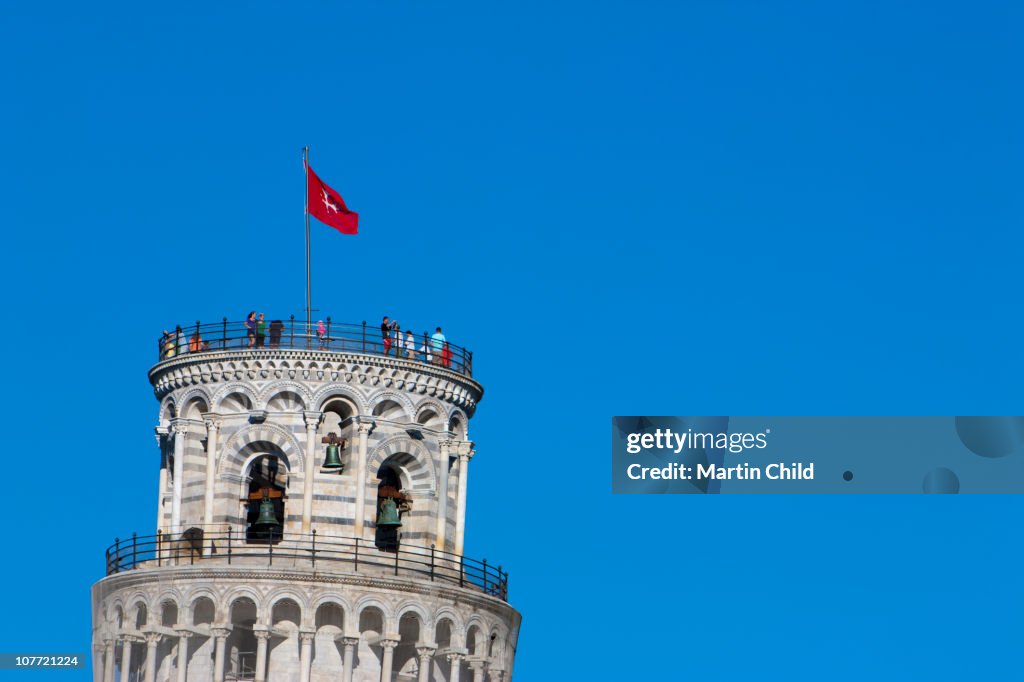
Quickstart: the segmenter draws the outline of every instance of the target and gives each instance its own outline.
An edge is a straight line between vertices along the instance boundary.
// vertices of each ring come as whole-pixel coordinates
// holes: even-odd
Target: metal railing
[[[483,590],[486,594],[508,601],[508,575],[501,567],[430,547],[401,544],[380,550],[374,541],[359,538],[318,535],[315,530],[310,534],[286,533],[275,543],[246,542],[245,535],[229,529],[221,532],[186,534],[177,539],[163,533],[119,539],[105,550],[107,576],[139,568],[207,564],[296,568],[329,572],[333,570],[420,578]]]
[[[263,333],[247,326],[246,321],[230,323],[226,317],[220,322],[176,326],[172,331],[165,330],[158,340],[158,361],[189,354],[223,350],[266,350],[283,349],[316,350],[380,355],[422,362],[472,376],[472,353],[465,348],[446,342],[435,341],[430,333],[414,334],[411,344],[406,330],[391,331],[386,341],[381,327],[364,321],[360,324],[336,323],[326,316],[322,332],[317,323],[309,326],[292,315],[287,319],[266,320]]]

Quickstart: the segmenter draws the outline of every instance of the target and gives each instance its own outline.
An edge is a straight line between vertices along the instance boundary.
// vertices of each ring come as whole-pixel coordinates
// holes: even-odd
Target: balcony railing
[[[413,334],[412,343],[408,339],[407,330],[392,331],[386,341],[380,326],[366,323],[352,324],[333,322],[330,317],[325,318],[322,332],[317,324],[308,326],[291,315],[287,320],[277,319],[267,320],[263,334],[246,326],[246,322],[230,322],[225,318],[220,322],[176,326],[173,330],[165,331],[158,340],[158,361],[189,354],[225,350],[250,350],[254,351],[283,349],[314,350],[378,355],[416,361],[455,371],[472,377],[472,353],[461,346],[434,339],[430,333]]]
[[[194,528],[176,540],[167,534],[136,536],[123,540],[117,539],[106,551],[106,575],[112,575],[138,568],[189,565],[229,565],[245,567],[290,568],[328,572],[333,571],[364,573],[369,575],[411,577],[476,589],[503,600],[508,600],[508,574],[501,567],[429,547],[401,544],[382,550],[372,541],[358,538],[318,535],[315,531],[310,534],[286,534],[274,543],[252,543],[230,529],[222,532],[203,533]]]

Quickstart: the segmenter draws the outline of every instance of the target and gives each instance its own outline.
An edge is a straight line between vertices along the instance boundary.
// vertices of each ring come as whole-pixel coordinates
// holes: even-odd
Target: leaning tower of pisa
[[[459,346],[419,333],[412,351],[385,343],[378,326],[327,323],[321,332],[289,319],[270,320],[265,335],[254,336],[244,324],[224,321],[176,328],[160,337],[149,377],[159,404],[155,449],[140,450],[139,456],[152,457],[157,495],[155,528],[125,529],[106,551],[106,574],[92,589],[94,682],[164,682],[249,680],[276,682],[394,682],[502,682],[511,678],[521,616],[508,603],[508,576],[498,564],[463,556],[468,478],[475,451],[467,426],[484,391],[472,375],[472,354]]]

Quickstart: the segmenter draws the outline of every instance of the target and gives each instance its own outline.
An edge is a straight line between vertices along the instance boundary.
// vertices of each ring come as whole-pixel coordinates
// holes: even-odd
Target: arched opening
[[[285,495],[287,488],[287,468],[283,459],[273,454],[264,454],[253,460],[247,470],[248,501],[246,507],[246,542],[252,544],[275,544],[281,541],[285,516]]]
[[[341,670],[343,658],[343,643],[339,641],[344,633],[344,613],[342,607],[336,603],[328,602],[320,605],[317,609],[315,616],[315,633],[311,674],[311,682],[334,682],[337,677],[337,671]]]
[[[230,608],[231,632],[226,641],[228,676],[239,680],[246,679],[253,679],[255,675],[257,641],[254,632],[254,626],[257,620],[257,608],[255,602],[251,599],[244,596],[235,600]]]
[[[197,633],[188,639],[188,644],[190,653],[187,668],[187,679],[194,680],[213,679],[213,659],[215,642],[213,638]],[[193,620],[194,625],[211,625],[215,622],[216,610],[213,601],[207,597],[200,597],[193,602],[192,608]]]
[[[333,472],[340,473],[352,470],[352,455],[354,424],[353,418],[355,414],[354,406],[346,399],[339,397],[334,397],[325,402],[321,409],[323,417],[317,431],[317,443],[324,443],[322,452],[317,463],[322,465],[326,462],[328,443],[332,441],[339,445],[339,455],[342,465],[341,469],[332,469]]]
[[[446,618],[442,618],[436,623],[435,630],[434,640],[437,646],[438,655],[435,656],[434,663],[435,668],[434,675],[435,679],[440,679],[447,680],[451,679],[451,664],[443,653],[451,650],[455,645],[452,638],[455,630],[453,622]]]
[[[380,680],[383,653],[379,642],[384,633],[384,615],[379,608],[371,606],[361,610],[359,617],[359,623],[360,641],[356,651],[357,658],[353,669],[361,676],[354,679]]]
[[[419,667],[419,661],[416,650],[416,644],[420,641],[421,623],[419,616],[413,612],[407,612],[399,619],[399,642],[394,651],[394,670],[398,671],[399,679],[412,679],[417,675]]]
[[[400,542],[401,514],[411,508],[411,501],[401,492],[402,484],[399,469],[386,461],[377,472],[378,482],[377,499],[376,503],[377,513],[375,533],[375,543],[378,549],[384,551],[397,552]]]
[[[299,658],[300,654],[299,631],[301,620],[301,609],[294,600],[286,598],[277,602],[272,609],[272,623],[269,647],[268,679],[284,682],[297,682],[299,678]]]
[[[157,681],[174,679],[178,661],[178,649],[181,645],[182,638],[162,636],[157,645],[156,654],[156,677]],[[178,610],[177,606],[172,600],[164,600],[160,606],[160,623],[163,628],[171,629],[177,624]]]
[[[396,422],[405,422],[407,418],[404,409],[398,402],[388,399],[384,399],[374,406],[372,411],[372,415],[379,418]]]

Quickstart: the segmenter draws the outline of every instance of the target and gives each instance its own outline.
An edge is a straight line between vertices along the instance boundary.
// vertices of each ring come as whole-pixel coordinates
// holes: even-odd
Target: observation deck
[[[267,319],[264,335],[250,330],[244,321],[230,321],[225,317],[219,322],[178,325],[166,331],[157,339],[157,363],[150,369],[149,378],[159,398],[169,391],[184,385],[241,379],[282,378],[320,382],[381,383],[401,390],[438,395],[472,412],[483,395],[483,387],[473,379],[473,353],[462,346],[435,338],[428,332],[414,333],[411,345],[406,330],[400,330],[400,338],[393,332],[386,343],[380,326],[368,323],[339,323],[325,316],[322,334],[316,323],[308,325],[291,317]]]

